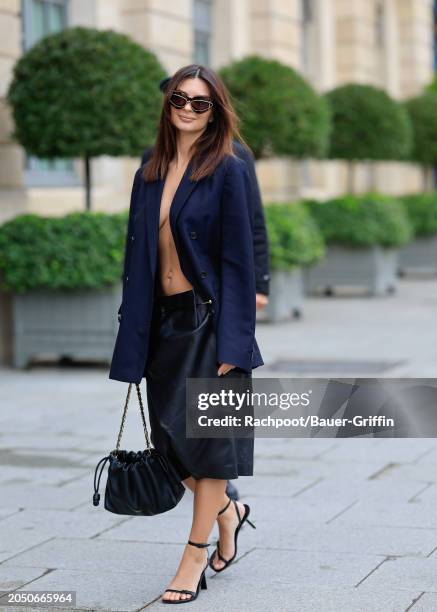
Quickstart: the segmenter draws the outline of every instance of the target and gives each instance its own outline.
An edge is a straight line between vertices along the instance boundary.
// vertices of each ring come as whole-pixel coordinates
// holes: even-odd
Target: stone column
[[[21,4],[19,0],[0,0],[0,7],[0,188],[2,192],[0,198],[0,219],[2,220],[16,213],[11,205],[9,195],[2,190],[7,189],[16,189],[22,187],[24,164],[24,156],[21,147],[11,139],[13,124],[10,109],[6,103],[5,98],[12,76],[13,66],[21,54],[22,39],[21,34]]]
[[[212,40],[212,64],[213,68],[218,68],[221,66],[243,57],[251,52],[250,43],[250,13],[252,5],[251,0],[240,0],[236,3],[235,0],[221,0],[213,3],[213,15],[212,19],[213,23]]]
[[[402,97],[410,97],[420,92],[433,78],[433,7],[432,0],[396,0],[399,35],[399,61],[401,68],[401,79],[400,88]]]
[[[274,58],[297,69],[300,69],[300,40],[301,32],[300,23],[299,0],[251,0],[250,5],[251,52],[260,54],[265,57]]]

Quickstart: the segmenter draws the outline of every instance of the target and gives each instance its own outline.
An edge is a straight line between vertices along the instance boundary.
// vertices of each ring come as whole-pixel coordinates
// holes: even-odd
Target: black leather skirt
[[[182,480],[191,476],[196,479],[203,478],[233,479],[253,475],[254,436],[239,438],[186,438],[186,378],[217,378],[216,341],[210,304],[204,302],[193,288],[187,291],[167,296],[155,294],[148,357],[144,374],[147,384],[147,395],[152,444],[167,457]],[[226,374],[225,378],[251,378],[252,374],[238,367],[232,369]]]

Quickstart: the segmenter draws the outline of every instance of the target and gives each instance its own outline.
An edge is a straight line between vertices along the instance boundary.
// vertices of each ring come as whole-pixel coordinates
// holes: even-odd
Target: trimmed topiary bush
[[[410,118],[413,128],[413,145],[410,157],[414,161],[422,165],[424,170],[424,187],[426,190],[431,183],[432,168],[437,162],[437,91],[428,91],[421,95],[404,102]]]
[[[326,242],[352,247],[369,247],[375,245],[379,245],[383,247],[398,247],[410,241],[412,237],[412,228],[403,202],[399,199],[375,193],[369,193],[362,195],[348,195],[323,202],[307,200],[305,204],[317,223]]]
[[[67,290],[104,288],[121,280],[127,219],[127,211],[115,214],[95,213],[86,212],[69,214],[63,217],[42,217],[35,214],[20,215],[0,226],[0,272],[2,289],[19,293],[24,293],[33,289]]]
[[[331,108],[333,125],[330,142],[329,155],[331,159],[362,160],[388,160],[405,159],[409,154],[412,143],[412,129],[406,109],[402,105],[391,98],[385,91],[370,85],[349,84],[337,88],[327,93],[326,98]]]
[[[400,198],[406,207],[407,211],[414,233],[416,237],[432,236],[437,234],[437,191],[428,193],[409,195],[405,195]]]
[[[241,119],[241,134],[250,146],[256,158],[267,157],[274,155],[289,155],[296,158],[321,157],[326,153],[329,139],[330,125],[330,112],[325,100],[294,70],[276,60],[265,59],[254,54],[222,68],[219,73],[230,93],[237,113]]]
[[[15,125],[13,136],[29,153],[44,158],[65,158],[80,157],[84,159],[87,184],[87,209],[90,209],[90,158],[102,155],[139,157],[146,147],[154,142],[163,97],[156,84],[167,74],[154,54],[148,51],[124,34],[109,30],[99,30],[83,27],[73,27],[45,37],[22,55],[15,65],[7,99],[12,108]]]
[[[411,123],[407,112],[404,106],[391,98],[385,91],[369,85],[349,84],[337,88],[325,94],[332,113],[332,129],[328,155],[332,159],[341,159],[349,161],[348,184],[348,191],[352,192],[354,187],[354,179],[353,174],[355,162],[373,160],[401,160],[407,158],[411,149],[413,136]]]
[[[303,205],[299,202],[287,204],[269,204],[264,207],[269,241],[270,266],[272,270],[290,270],[298,266],[311,264],[323,257],[325,251],[323,239],[319,229],[311,216]]]

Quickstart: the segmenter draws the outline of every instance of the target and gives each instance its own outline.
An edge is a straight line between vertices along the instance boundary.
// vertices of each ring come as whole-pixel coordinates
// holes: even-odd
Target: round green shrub
[[[71,213],[62,217],[44,217],[33,214],[20,215],[0,226],[0,274],[2,289],[22,294],[33,289],[67,290],[104,288],[121,280],[127,219],[127,211],[114,214],[83,212]]]
[[[330,142],[329,155],[330,159],[360,160],[399,160],[407,157],[412,146],[412,128],[407,111],[404,106],[391,98],[385,91],[369,85],[353,84],[348,84],[337,88],[325,94],[331,108],[333,125]]]
[[[395,247],[400,246],[410,241],[412,237],[412,228],[403,202],[396,198],[375,193],[369,193],[361,195],[347,195],[329,200],[324,202],[306,201],[305,204],[317,223],[326,242],[352,247],[369,247],[375,245],[379,245],[383,247]]]
[[[99,30],[79,26],[66,29],[43,38],[19,58],[14,67],[12,80],[7,95],[7,100],[12,107],[15,128],[13,136],[29,153],[43,158],[66,157],[91,157],[103,155],[124,156],[139,156],[155,138],[163,96],[156,84],[167,75],[155,55],[125,35],[111,30]]]
[[[330,128],[330,115],[329,108],[324,99],[292,68],[275,60],[263,58],[256,55],[250,55],[221,69],[219,73],[229,91],[237,113],[241,120],[241,133],[251,148],[256,158],[267,157],[274,155],[288,155],[298,158],[323,156],[327,150]]]
[[[269,244],[270,268],[278,270],[290,270],[298,266],[311,264],[322,258],[325,253],[323,238],[315,222],[304,206],[300,202],[283,204],[273,203],[265,205],[265,213]]]
[[[437,234],[437,192],[433,192],[402,196],[401,199],[406,207],[409,218],[412,225],[415,236],[431,236]]]
[[[413,147],[410,155],[411,159],[425,165],[432,165],[437,163],[437,92],[430,91],[404,102],[406,107],[413,127]]]

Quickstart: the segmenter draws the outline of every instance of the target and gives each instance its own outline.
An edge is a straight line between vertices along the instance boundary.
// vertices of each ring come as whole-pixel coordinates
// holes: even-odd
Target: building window
[[[301,57],[302,67],[305,74],[309,69],[311,51],[310,47],[311,43],[311,33],[312,11],[311,0],[302,0],[301,3],[302,27],[302,34]]]
[[[68,23],[68,0],[22,0],[22,42],[23,52],[30,48],[46,35],[59,31],[67,27]],[[79,185],[80,181],[74,170],[74,159],[58,159],[48,160],[25,154],[25,183],[30,186],[54,186]]]
[[[385,22],[384,5],[382,0],[378,0],[376,4],[375,15],[375,42],[377,47],[382,49],[385,45]]]
[[[309,76],[312,68],[312,64],[315,40],[314,42],[314,11],[313,0],[301,0],[301,21],[302,25],[301,34],[302,37],[301,42],[301,64],[303,73]]]
[[[194,43],[194,62],[200,64],[208,66],[210,65],[211,53],[211,44],[212,0],[193,0]]]

